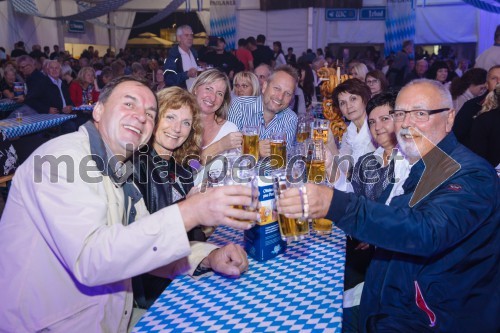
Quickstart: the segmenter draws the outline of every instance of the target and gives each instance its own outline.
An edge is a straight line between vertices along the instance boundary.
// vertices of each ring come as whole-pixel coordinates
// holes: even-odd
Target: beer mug
[[[271,135],[270,145],[271,161],[271,168],[276,169],[284,168],[286,164],[287,157],[286,146],[285,133],[275,133]]]
[[[285,189],[303,186],[303,182],[300,181],[301,175],[304,171],[304,166],[301,161],[297,161],[293,167],[289,168],[292,173],[287,176],[287,172],[284,168],[273,171],[272,175],[273,185],[276,201]],[[278,221],[280,229],[281,237],[283,240],[288,242],[293,241],[298,241],[304,239],[309,232],[309,223],[307,219],[301,218],[289,218],[282,214],[278,214]]]
[[[296,140],[299,143],[305,142],[309,137],[310,132],[310,128],[309,124],[305,121],[299,121],[297,125]]]
[[[330,123],[329,120],[323,119],[317,119],[313,122],[311,138],[316,141],[317,140],[323,140],[324,144],[326,144],[328,140],[328,132]]]
[[[242,156],[233,156],[227,160],[227,172],[223,182],[224,186],[240,185],[250,187],[252,191],[252,200],[250,206],[240,206],[242,205],[233,206],[233,208],[246,210],[247,211],[257,212],[259,200],[258,199],[259,194],[257,172],[253,165],[248,163],[248,161]],[[257,221],[241,220],[243,222],[249,223],[253,225]]]
[[[325,182],[326,178],[325,173],[325,158],[326,156],[323,141],[321,140],[317,140],[313,141],[308,141],[306,145],[306,164],[307,180],[308,182],[320,184]]]
[[[243,133],[243,154],[250,155],[254,157],[255,161],[258,161],[259,157],[259,127],[251,125],[244,125],[242,133]]]

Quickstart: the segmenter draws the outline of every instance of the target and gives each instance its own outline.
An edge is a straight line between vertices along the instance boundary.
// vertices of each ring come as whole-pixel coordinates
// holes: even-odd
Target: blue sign
[[[359,14],[359,19],[362,20],[385,20],[386,18],[386,7],[365,7],[360,9]]]
[[[71,20],[69,21],[68,22],[68,32],[77,33],[85,33],[85,22],[83,21]]]
[[[328,21],[352,21],[357,19],[357,10],[353,8],[345,9],[326,8],[325,11],[325,20]]]

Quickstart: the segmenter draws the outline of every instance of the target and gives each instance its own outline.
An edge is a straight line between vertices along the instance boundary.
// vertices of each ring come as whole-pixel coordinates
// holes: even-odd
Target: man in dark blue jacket
[[[173,46],[169,51],[168,57],[165,62],[164,67],[164,77],[166,86],[178,86],[185,89],[189,89],[197,75],[197,69],[198,67],[196,50],[192,47],[193,43],[193,32],[190,26],[186,25],[182,25],[177,28],[176,34],[178,45]]]
[[[495,171],[487,162],[460,144],[451,131],[455,115],[449,91],[436,81],[422,79],[410,82],[399,93],[393,115],[399,145],[412,166],[409,176],[404,184],[404,194],[393,198],[389,206],[371,201],[364,197],[311,184],[307,184],[307,199],[296,189],[286,191],[279,203],[280,211],[293,218],[303,216],[314,218],[326,216],[347,233],[358,239],[376,246],[377,250],[367,273],[360,306],[360,326],[364,332],[500,332],[500,321],[498,315],[500,308],[499,286],[500,202],[500,183]]]

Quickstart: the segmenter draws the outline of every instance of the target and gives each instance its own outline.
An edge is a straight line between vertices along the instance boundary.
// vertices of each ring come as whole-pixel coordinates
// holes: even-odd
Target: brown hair
[[[155,133],[160,119],[163,118],[168,110],[177,110],[184,106],[188,107],[191,111],[193,119],[190,133],[184,143],[173,152],[173,157],[178,164],[187,163],[188,162],[183,160],[190,155],[194,155],[198,156],[201,152],[201,145],[203,129],[201,120],[199,107],[196,98],[186,90],[178,87],[168,87],[157,92],[158,104],[158,120],[155,127],[154,133]]]
[[[366,84],[366,83],[361,81],[357,79],[348,79],[337,86],[333,92],[332,97],[333,102],[336,107],[339,108],[339,104],[338,99],[339,94],[347,92],[353,95],[357,95],[361,97],[364,104],[367,105],[368,102],[371,96],[371,92],[370,88]]]

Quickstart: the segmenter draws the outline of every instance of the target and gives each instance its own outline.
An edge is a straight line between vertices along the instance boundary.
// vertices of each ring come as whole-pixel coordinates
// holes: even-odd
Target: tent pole
[[[57,34],[58,45],[59,45],[61,50],[65,50],[65,45],[64,30],[65,22],[61,20],[56,20]],[[55,3],[55,9],[56,17],[58,17],[63,16],[61,0],[56,0]]]

